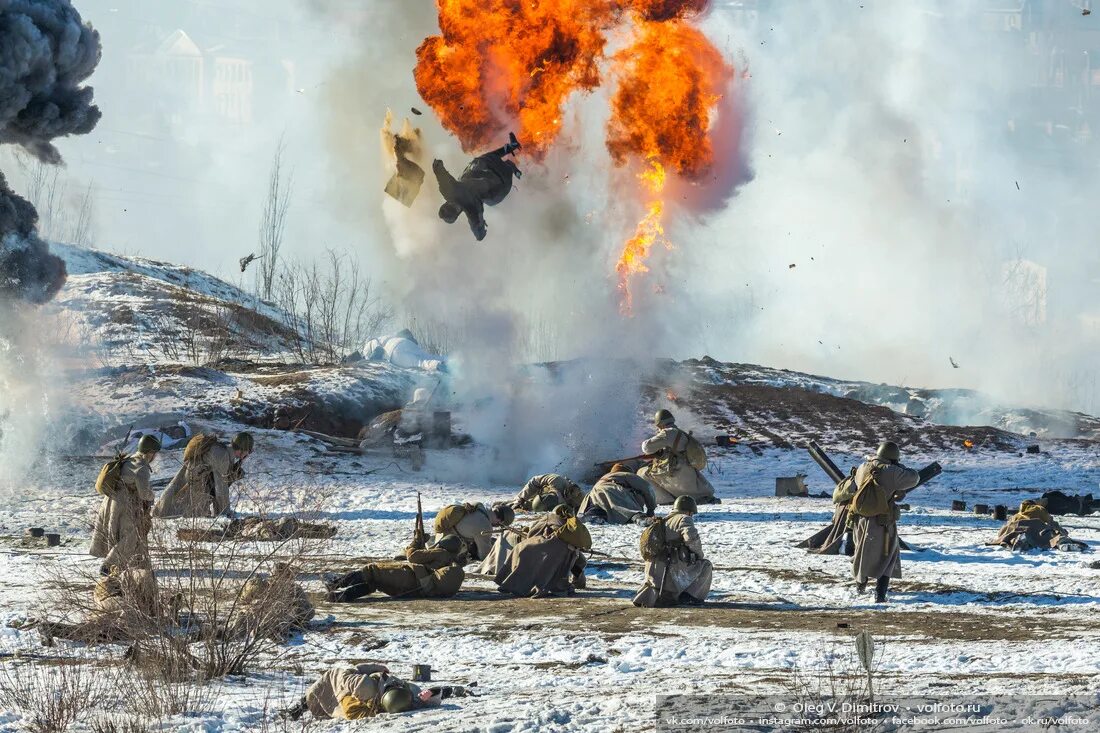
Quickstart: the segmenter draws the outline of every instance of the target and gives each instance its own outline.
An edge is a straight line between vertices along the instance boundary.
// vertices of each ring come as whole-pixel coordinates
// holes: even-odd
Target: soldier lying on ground
[[[900,542],[897,523],[901,515],[896,503],[920,483],[919,473],[902,465],[900,461],[900,449],[896,443],[888,441],[880,445],[875,456],[858,467],[854,481],[857,490],[850,504],[853,526],[852,533],[855,550],[852,559],[852,573],[859,593],[865,592],[869,579],[876,579],[875,603],[885,603],[891,578],[901,578]]]
[[[612,524],[625,524],[632,523],[646,525],[653,516],[657,503],[653,488],[645,479],[624,469],[623,465],[618,463],[613,466],[608,474],[600,478],[580,504],[579,513],[584,521],[594,523],[606,522]]]
[[[450,534],[456,534],[465,542],[469,552],[469,559],[479,561],[487,557],[492,548],[494,542],[493,529],[511,525],[515,518],[515,513],[511,506],[503,503],[493,505],[491,509],[480,503],[467,503],[446,506],[437,513],[433,523],[436,544],[443,537]]]
[[[662,409],[656,413],[654,423],[658,431],[653,437],[643,442],[641,447],[643,454],[656,456],[651,463],[637,473],[652,484],[658,505],[670,505],[680,496],[692,496],[698,504],[721,503],[714,495],[714,488],[701,472],[707,461],[702,447],[694,437],[676,426],[674,417],[668,409]]]
[[[559,504],[565,504],[575,512],[579,509],[585,495],[583,490],[572,480],[562,475],[552,473],[531,477],[510,505],[517,510],[547,512]]]
[[[90,554],[103,559],[101,572],[105,574],[110,567],[138,567],[151,568],[147,538],[151,528],[150,512],[154,498],[150,485],[151,465],[161,447],[156,437],[146,435],[139,440],[137,453],[129,457],[122,456],[103,467],[97,482],[97,490],[103,497],[93,528]]]
[[[279,713],[282,717],[297,721],[308,711],[317,720],[357,720],[371,718],[381,713],[397,714],[421,708],[439,706],[447,698],[474,696],[468,688],[459,686],[437,686],[424,689],[389,674],[387,666],[375,664],[361,664],[353,666],[338,665],[326,671],[311,685],[299,703]]]
[[[242,432],[236,435],[228,447],[212,435],[198,434],[191,439],[185,449],[183,464],[156,504],[153,513],[154,517],[187,517],[232,516],[230,505],[229,486],[243,476],[242,463],[253,452],[254,440],[250,433]]]
[[[542,597],[559,594],[571,595],[586,585],[584,576],[585,560],[582,551],[590,550],[592,545],[591,536],[582,522],[571,515],[566,507],[560,506],[558,511],[548,513],[531,525],[526,536],[512,550],[508,564],[503,566],[494,578],[501,592],[524,597]]]
[[[1095,500],[1092,494],[1071,496],[1059,491],[1051,491],[1043,494],[1040,500],[1035,502],[1042,506],[1052,515],[1072,515],[1085,516],[1100,511],[1100,500]]]
[[[434,160],[433,165],[440,192],[445,200],[439,211],[439,217],[448,223],[454,223],[461,214],[465,214],[472,232],[478,241],[483,240],[487,232],[487,226],[484,217],[484,205],[493,206],[502,202],[511,190],[513,177],[518,178],[522,176],[515,162],[503,160],[521,147],[514,134],[510,134],[508,144],[473,159],[456,181],[440,160]]]
[[[709,594],[713,570],[712,563],[704,557],[701,540],[693,519],[698,510],[695,499],[685,496],[677,499],[669,516],[655,523],[643,532],[642,553],[645,560],[645,583],[633,600],[635,607],[665,607],[683,604],[697,605],[703,603]]]
[[[218,631],[217,636],[222,639],[261,638],[286,639],[295,633],[305,631],[308,624],[315,616],[315,608],[300,584],[295,581],[295,569],[280,563],[270,578],[254,577],[247,580],[237,600],[237,609],[226,627]]]
[[[75,624],[43,621],[36,624],[44,645],[52,646],[54,637],[87,643],[110,643],[131,640],[147,633],[170,615],[160,607],[156,580],[151,570],[143,568],[120,569],[112,566],[108,575],[99,578],[93,592],[93,611],[84,622]]]
[[[1016,552],[1024,552],[1036,549],[1042,550],[1053,549],[1064,551],[1083,551],[1087,549],[1086,543],[1071,539],[1066,531],[1038,501],[1024,501],[1016,514],[1009,519],[999,532],[997,537],[987,544],[998,545]]]
[[[384,561],[367,564],[360,570],[341,576],[324,577],[329,601],[338,603],[351,602],[377,591],[393,597],[451,597],[457,594],[465,577],[463,566],[467,560],[466,545],[458,535],[452,534],[439,539],[433,547],[420,549],[411,544],[405,551],[406,561]]]
[[[282,541],[292,539],[326,539],[336,536],[337,530],[335,525],[305,522],[294,517],[285,517],[278,519],[264,519],[260,517],[249,516],[235,518],[222,528],[201,529],[197,528],[182,528],[177,531],[177,537],[181,540],[191,542],[249,541],[268,542]]]

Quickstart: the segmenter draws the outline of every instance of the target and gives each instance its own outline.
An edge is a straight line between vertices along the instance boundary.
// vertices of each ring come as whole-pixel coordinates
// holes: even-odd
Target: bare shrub
[[[113,693],[112,675],[102,673],[95,661],[89,658],[53,660],[49,664],[29,662],[21,663],[7,662],[0,666],[0,709],[19,712],[24,717],[23,724],[33,733],[63,733],[75,722],[82,719],[88,709],[97,707],[110,700]]]
[[[835,705],[837,710],[842,710],[844,705],[854,706],[869,704],[877,693],[873,687],[878,665],[881,660],[883,646],[880,642],[877,646],[869,670],[864,668],[854,648],[850,643],[824,650],[822,654],[823,664],[819,669],[808,672],[795,668],[788,679],[786,688],[794,700],[805,705],[805,709],[829,709],[827,705]],[[827,723],[814,729],[839,733],[858,733],[875,729],[875,725],[868,716],[837,716],[846,719],[831,725]]]
[[[280,269],[274,300],[288,325],[293,324],[298,332],[295,347],[298,360],[310,363],[336,363],[357,350],[367,338],[381,330],[392,318],[393,313],[372,291],[371,280],[363,275],[358,262],[346,254],[330,249],[321,262],[292,263]]]
[[[287,214],[289,209],[293,187],[293,175],[285,172],[283,159],[285,144],[281,139],[273,158],[264,207],[259,226],[259,266],[257,270],[257,291],[263,299],[271,301],[280,264],[280,253],[285,233]]]

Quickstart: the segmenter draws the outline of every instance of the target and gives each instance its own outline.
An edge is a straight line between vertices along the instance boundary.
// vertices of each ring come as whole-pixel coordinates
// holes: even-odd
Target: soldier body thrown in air
[[[488,229],[484,217],[484,205],[493,206],[500,203],[511,191],[513,177],[521,179],[522,175],[514,161],[504,159],[522,147],[514,135],[510,133],[508,143],[502,147],[474,158],[456,181],[441,160],[434,160],[433,165],[440,192],[446,201],[439,209],[439,217],[448,223],[454,223],[460,214],[465,213],[472,231],[478,241],[484,240]]]

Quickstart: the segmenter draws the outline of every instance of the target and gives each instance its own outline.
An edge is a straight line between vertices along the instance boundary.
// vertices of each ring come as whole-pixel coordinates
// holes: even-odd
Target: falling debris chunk
[[[253,253],[251,253],[247,256],[239,259],[240,270],[243,274],[245,272],[249,264],[258,259],[260,259],[264,256],[257,256]]]
[[[384,165],[391,175],[384,189],[386,193],[406,206],[411,207],[419,192],[425,176],[424,168],[419,163],[422,152],[420,128],[413,128],[407,117],[399,133],[392,130],[393,114],[391,110],[387,110],[384,124],[380,132],[383,151]]]
[[[1083,8],[1082,11],[1082,16],[1087,16],[1091,15],[1091,10],[1088,8]]]
[[[789,265],[789,269],[794,269],[796,266],[797,265],[793,263]]]
[[[952,367],[956,369],[959,369],[959,364],[953,359],[954,358],[949,356],[949,361]]]
[[[420,116],[423,114],[422,111],[415,107],[411,107],[411,112],[415,115]]]
[[[1020,190],[1020,187],[1018,181],[1015,182],[1015,183],[1017,190]]]

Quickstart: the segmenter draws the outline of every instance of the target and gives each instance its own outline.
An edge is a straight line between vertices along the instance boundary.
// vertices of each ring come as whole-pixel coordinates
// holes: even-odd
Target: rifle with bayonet
[[[424,525],[424,521],[422,505],[422,498],[419,491],[417,494],[417,513],[414,532],[413,544],[416,549],[421,549],[425,548],[427,539]]]

